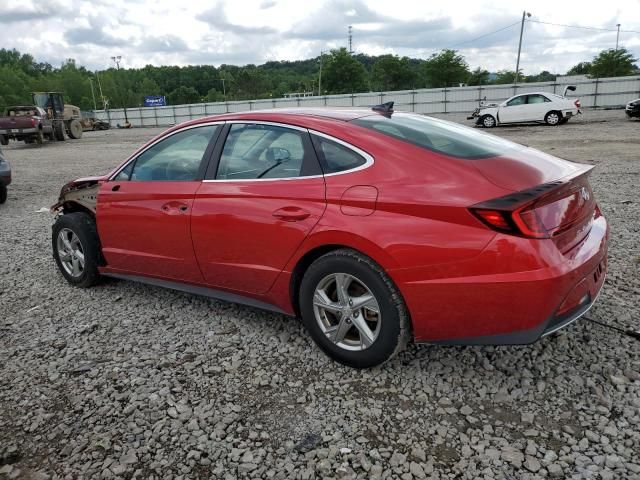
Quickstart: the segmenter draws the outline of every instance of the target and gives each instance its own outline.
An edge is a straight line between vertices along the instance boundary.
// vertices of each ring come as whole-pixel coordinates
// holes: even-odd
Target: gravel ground
[[[185,479],[189,478],[364,479],[505,479],[570,478],[617,479],[640,478],[640,342],[584,320],[534,345],[517,347],[448,347],[415,345],[383,367],[365,371],[352,370],[331,362],[312,343],[298,320],[235,305],[127,282],[109,281],[89,291],[71,288],[57,271],[51,256],[50,235],[51,216],[39,209],[52,205],[66,180],[107,170],[160,130],[142,129],[129,131],[87,132],[82,140],[34,146],[13,143],[4,150],[15,171],[8,202],[0,210],[0,479],[113,478]],[[562,127],[528,126],[497,128],[492,132],[568,159],[597,165],[592,181],[598,200],[612,227],[609,271],[604,290],[591,316],[619,327],[640,327],[640,232],[640,122],[625,121],[622,112],[589,112]]]

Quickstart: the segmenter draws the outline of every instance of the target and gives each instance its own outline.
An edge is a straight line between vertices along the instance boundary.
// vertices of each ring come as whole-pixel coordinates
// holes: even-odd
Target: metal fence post
[[[416,113],[416,93],[414,89],[412,92],[412,112]]]
[[[175,104],[173,107],[173,120],[172,118],[173,122],[171,123],[175,124],[177,123],[176,110]]]
[[[598,87],[599,83],[599,78],[596,78],[595,81],[595,88],[594,99],[594,103],[593,108],[597,108]]]
[[[444,113],[447,113],[447,101],[448,103],[447,96],[447,89],[445,86],[444,91],[444,103],[443,101],[444,109]]]

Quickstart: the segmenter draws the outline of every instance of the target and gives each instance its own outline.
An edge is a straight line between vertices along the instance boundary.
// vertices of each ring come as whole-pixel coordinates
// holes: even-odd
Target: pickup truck
[[[10,139],[22,140],[26,143],[37,143],[41,144],[45,138],[54,139],[52,123],[47,114],[43,109],[37,106],[13,106],[6,109],[3,116],[0,117],[0,145],[7,145]]]

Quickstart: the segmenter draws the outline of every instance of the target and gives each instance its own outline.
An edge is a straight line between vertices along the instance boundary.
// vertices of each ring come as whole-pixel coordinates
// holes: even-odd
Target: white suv
[[[580,101],[569,99],[563,96],[545,92],[531,92],[516,95],[499,104],[480,105],[468,119],[476,119],[476,124],[488,128],[503,124],[529,122],[544,122],[549,125],[556,125],[566,123],[571,117],[580,113]],[[567,87],[566,91],[572,88]]]

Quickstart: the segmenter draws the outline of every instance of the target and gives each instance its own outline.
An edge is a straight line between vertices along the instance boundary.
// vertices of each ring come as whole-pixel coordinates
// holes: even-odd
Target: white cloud
[[[370,54],[390,53],[425,58],[444,47],[457,46],[472,67],[481,66],[493,71],[514,68],[519,32],[518,25],[473,41],[468,41],[518,21],[522,13],[521,6],[506,0],[459,0],[455,2],[429,2],[413,0],[307,0],[221,0],[216,3],[206,0],[179,2],[172,0],[53,0],[46,2],[31,0],[2,0],[7,5],[0,10],[0,29],[3,33],[3,46],[34,55],[36,59],[58,65],[67,58],[75,58],[78,63],[93,69],[110,66],[110,56],[122,55],[124,66],[184,64],[261,63],[268,60],[292,60],[315,57],[320,51],[347,45],[347,25],[353,25],[355,51]],[[545,70],[561,73],[580,61],[590,60],[599,50],[615,47],[616,32],[575,29],[535,23],[526,23],[521,66],[529,74]],[[620,0],[611,5],[605,2],[583,3],[539,0],[526,6],[532,9],[532,20],[615,29],[616,23],[622,23],[622,30],[640,30],[637,0]],[[621,45],[630,48],[636,57],[640,57],[640,33],[622,32]]]

